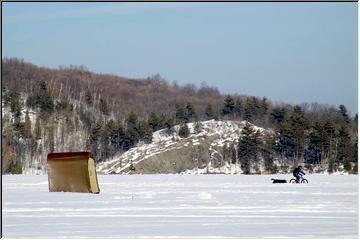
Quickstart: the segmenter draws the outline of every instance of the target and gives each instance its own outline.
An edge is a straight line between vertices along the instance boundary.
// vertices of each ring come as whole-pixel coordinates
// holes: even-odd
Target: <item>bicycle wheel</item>
[[[289,183],[297,183],[296,180],[296,178],[295,180],[294,178],[290,180]]]
[[[308,180],[306,179],[302,179],[301,183],[308,183]]]

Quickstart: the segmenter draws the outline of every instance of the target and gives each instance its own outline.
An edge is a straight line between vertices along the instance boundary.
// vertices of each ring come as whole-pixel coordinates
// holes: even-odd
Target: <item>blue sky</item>
[[[159,73],[170,82],[176,81],[180,84],[195,83],[198,87],[204,80],[208,85],[217,87],[223,93],[234,93],[266,97],[272,100],[296,104],[306,102],[316,102],[335,105],[344,104],[353,113],[357,112],[357,60],[357,3],[2,3],[3,11],[3,57],[18,57],[38,65],[56,68],[62,65],[85,65],[90,70],[95,72],[110,73],[126,77],[141,78]]]

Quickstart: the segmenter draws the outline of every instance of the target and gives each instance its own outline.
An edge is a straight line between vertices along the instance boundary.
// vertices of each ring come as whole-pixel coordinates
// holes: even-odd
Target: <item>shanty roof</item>
[[[92,153],[88,152],[62,152],[58,153],[49,153],[48,156],[48,160],[64,160],[71,159],[75,157],[94,158]]]

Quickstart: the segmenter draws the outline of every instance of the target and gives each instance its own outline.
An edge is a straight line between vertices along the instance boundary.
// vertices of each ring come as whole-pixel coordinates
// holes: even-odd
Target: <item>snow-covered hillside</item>
[[[208,160],[200,170],[198,166],[192,169],[184,169],[183,173],[242,173],[239,164],[231,164],[224,161],[221,151],[224,146],[231,147],[230,145],[237,142],[239,138],[246,121],[222,121],[211,120],[201,122],[201,129],[195,130],[195,123],[187,123],[190,132],[190,136],[186,138],[182,138],[178,135],[179,125],[175,126],[175,131],[170,133],[165,129],[154,132],[153,137],[153,142],[150,144],[141,144],[120,155],[108,161],[102,162],[97,165],[97,171],[104,174],[117,173],[129,173],[130,164],[137,165],[143,161],[160,158],[165,154],[171,151],[177,151],[182,150],[193,153],[188,156],[189,161],[197,161],[199,157],[195,150],[201,145],[205,145],[206,150],[210,156]],[[179,152],[171,155],[173,159],[168,158],[167,161],[175,166],[180,158],[184,158],[184,155],[178,156],[183,153]],[[270,131],[253,125],[253,128],[261,132]],[[221,161],[219,167],[214,167],[213,161]],[[237,151],[236,146],[233,150]],[[147,169],[141,169],[146,172]]]
[[[319,238],[358,238],[358,175],[340,175],[312,174],[306,176],[310,184],[272,184],[270,178],[290,179],[292,175],[148,175],[99,175],[100,194],[94,194],[54,192],[49,194],[47,176],[21,175],[4,175],[3,180],[2,233],[5,238],[163,238],[296,238],[302,239]]]

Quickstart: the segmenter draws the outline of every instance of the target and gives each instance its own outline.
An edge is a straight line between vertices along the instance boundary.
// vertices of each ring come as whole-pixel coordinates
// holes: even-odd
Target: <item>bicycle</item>
[[[303,179],[303,175],[301,175],[299,181],[298,181],[294,178],[293,178],[288,182],[291,183],[308,183],[308,180],[304,178]]]

